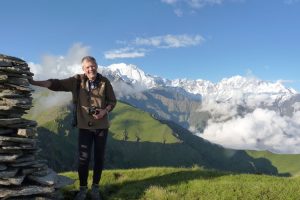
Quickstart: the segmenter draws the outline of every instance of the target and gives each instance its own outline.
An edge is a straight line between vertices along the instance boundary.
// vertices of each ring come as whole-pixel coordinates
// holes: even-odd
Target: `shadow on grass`
[[[181,171],[159,176],[152,177],[140,180],[132,181],[125,181],[121,183],[116,183],[104,185],[102,192],[104,199],[140,199],[143,195],[146,190],[151,186],[166,187],[174,185],[178,185],[182,183],[198,179],[202,179],[207,180],[216,178],[224,175],[228,175],[228,173],[222,173],[214,171],[209,171],[196,170],[192,171]],[[117,179],[122,175],[120,174],[114,174],[116,180]]]
[[[122,181],[122,178],[128,176],[126,173],[122,174],[123,173],[117,171],[113,173],[114,180],[113,183],[106,184],[100,186],[102,196],[104,200],[113,199],[120,199],[129,200],[140,199],[148,188],[152,186],[156,186],[165,188],[166,187],[174,185],[179,185],[182,183],[194,180],[198,180],[200,179],[205,180],[209,180],[230,174],[211,170],[210,171],[194,170],[191,170],[188,171],[181,171],[170,173],[164,175],[151,177],[140,180],[134,180]],[[73,190],[73,191],[64,190],[64,199],[69,200],[73,199],[78,191]],[[89,193],[86,199],[89,200],[90,198]]]

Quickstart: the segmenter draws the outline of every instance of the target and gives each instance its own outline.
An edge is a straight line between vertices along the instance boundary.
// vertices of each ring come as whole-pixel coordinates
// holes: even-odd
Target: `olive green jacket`
[[[108,115],[106,115],[101,119],[96,119],[91,115],[89,113],[89,108],[94,107],[105,109],[107,105],[111,105],[110,113],[116,105],[116,98],[114,93],[113,88],[109,80],[105,77],[98,73],[97,76],[97,87],[91,90],[89,94],[88,85],[88,80],[86,75],[82,74],[76,75],[72,77],[65,79],[48,79],[51,83],[50,90],[57,91],[63,91],[72,92],[73,102],[77,102],[77,127],[81,129],[104,129],[109,128],[109,122]],[[80,93],[77,95],[77,91]],[[76,96],[78,97],[76,100]]]

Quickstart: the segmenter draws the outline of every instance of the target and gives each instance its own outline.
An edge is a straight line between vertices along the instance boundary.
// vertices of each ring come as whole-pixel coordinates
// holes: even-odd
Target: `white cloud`
[[[292,117],[282,116],[277,112],[266,109],[258,108],[242,117],[240,116],[235,117],[225,122],[217,122],[210,120],[207,127],[201,135],[201,137],[230,148],[240,149],[268,150],[277,153],[300,153],[300,120],[299,122],[300,112],[295,112]]]
[[[178,35],[173,35],[170,34],[166,35],[150,37],[145,37],[143,38],[139,37],[135,39],[132,41],[117,41],[118,44],[126,46],[127,47],[106,51],[103,56],[107,59],[128,58],[133,58],[142,57],[146,56],[146,52],[152,51],[155,48],[179,48],[192,46],[196,46],[201,44],[206,40],[200,35],[190,35],[186,34]]]
[[[81,64],[81,60],[83,56],[90,55],[90,47],[82,45],[81,43],[76,43],[70,48],[65,56],[45,55],[42,58],[42,62],[41,64],[37,64],[30,62],[29,61],[29,66],[31,69],[31,71],[35,74],[34,78],[37,79],[60,78],[65,78],[73,75],[77,73],[82,73]]]
[[[137,49],[131,48],[125,47],[127,48],[116,49],[105,52],[104,56],[105,56],[106,59],[126,58],[131,58],[144,57],[145,55],[145,50],[143,49]]]
[[[200,44],[205,41],[203,37],[201,35],[197,35],[193,36],[184,34],[185,35],[169,35],[171,34],[163,36],[158,36],[147,38],[136,38],[134,42],[135,45],[142,46],[152,46],[158,48],[177,48],[182,47],[195,46]]]
[[[161,0],[161,2],[170,5],[174,9],[174,13],[178,16],[180,17],[183,16],[184,12],[195,13],[195,11],[206,6],[211,6],[220,5],[226,0]],[[242,2],[245,0],[229,0],[227,1],[238,2]],[[186,11],[187,10],[189,11]]]
[[[174,13],[179,17],[183,16],[183,11],[182,10],[177,8],[177,9],[174,10]]]
[[[172,5],[176,4],[178,1],[179,0],[161,0],[161,2]]]
[[[280,80],[274,83],[269,83],[261,81],[253,77],[251,78],[234,77],[229,79],[223,79],[217,86],[220,92],[214,92],[203,97],[202,107],[198,111],[207,111],[212,114],[203,133],[198,133],[199,136],[228,148],[239,149],[268,150],[277,153],[300,153],[300,123],[299,119],[300,113],[300,102],[290,105],[291,109],[287,114],[284,110],[288,109],[285,103],[286,97],[292,97],[296,92],[291,89],[285,89]]]
[[[192,8],[196,9],[201,8],[208,5],[218,5],[222,4],[224,0],[187,0],[188,5]]]

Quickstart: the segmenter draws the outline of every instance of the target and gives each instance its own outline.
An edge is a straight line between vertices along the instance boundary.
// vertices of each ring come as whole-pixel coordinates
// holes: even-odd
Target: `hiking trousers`
[[[108,129],[97,129],[93,130],[87,129],[79,129],[78,142],[78,172],[80,184],[80,186],[87,186],[88,175],[89,171],[89,164],[91,157],[91,150],[93,145],[94,147],[94,156],[93,177],[93,184],[94,184],[98,185],[100,181],[103,168],[105,151],[106,141],[107,139]]]

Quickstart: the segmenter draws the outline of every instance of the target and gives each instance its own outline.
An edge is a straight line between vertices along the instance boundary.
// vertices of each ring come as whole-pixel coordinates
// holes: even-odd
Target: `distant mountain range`
[[[223,142],[219,138],[224,135],[222,132],[224,128],[222,124],[231,123],[237,123],[235,119],[251,118],[253,121],[248,120],[250,124],[254,124],[250,128],[252,132],[257,132],[256,126],[261,126],[257,120],[250,117],[257,109],[261,109],[262,115],[267,115],[273,111],[278,118],[272,118],[278,120],[270,123],[280,124],[282,120],[294,127],[291,129],[298,129],[298,124],[295,123],[295,119],[290,120],[296,112],[300,111],[300,94],[292,88],[285,87],[280,81],[274,82],[263,81],[253,77],[249,77],[235,76],[230,78],[226,78],[217,83],[199,79],[195,80],[180,79],[170,80],[147,74],[136,66],[121,63],[119,64],[114,64],[104,68],[100,68],[99,71],[111,80],[119,99],[141,109],[153,114],[158,118],[173,121],[188,129],[194,133],[211,141],[225,146],[231,148],[243,148],[243,144],[233,146],[230,142]],[[245,145],[246,148],[255,149],[265,149],[277,152],[291,153],[300,152],[300,149],[294,149],[277,147],[273,149],[272,144],[265,144],[267,139],[268,129],[261,133],[264,137],[257,136],[253,139],[259,142],[250,146]],[[283,126],[281,133],[282,137],[289,136],[285,138],[294,137],[297,133]],[[243,139],[241,135],[241,140],[248,140],[248,136]],[[219,133],[219,135],[215,135],[214,131]],[[268,123],[267,119],[264,123]]]

